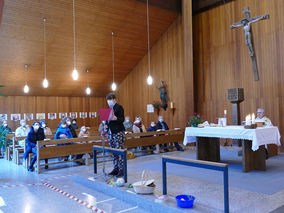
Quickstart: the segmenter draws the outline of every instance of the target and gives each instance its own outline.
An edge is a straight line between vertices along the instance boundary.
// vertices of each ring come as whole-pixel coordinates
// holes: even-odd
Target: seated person
[[[51,129],[49,128],[44,120],[43,119],[40,123],[40,127],[44,129],[44,132],[45,136],[50,135],[48,136],[52,135]]]
[[[80,132],[78,136],[79,138],[82,137],[88,137],[89,136],[89,132],[88,132],[86,127],[84,126],[82,126],[80,130]]]
[[[71,121],[72,120],[71,117],[67,117],[63,119],[66,121],[67,126],[71,132],[72,133],[72,137],[75,138],[77,138],[77,134],[74,128],[71,124],[72,124]]]
[[[24,154],[24,159],[28,159],[27,158],[30,152],[35,154],[33,158],[32,159],[31,163],[28,168],[28,171],[33,171],[34,169],[34,167],[33,166],[36,161],[37,157],[37,150],[36,145],[37,141],[44,140],[45,138],[44,131],[40,126],[39,122],[35,121],[29,131],[26,141],[27,142],[26,151]]]
[[[125,128],[126,131],[131,132],[132,130],[133,125],[130,121],[130,120],[129,116],[126,116],[125,118],[125,122],[123,124]]]
[[[150,127],[148,128],[148,132],[150,132],[157,131],[156,125],[154,121],[151,121]],[[156,144],[156,150],[153,152],[157,154],[160,152],[159,149],[159,144]],[[155,146],[150,147],[153,149],[154,147]]]
[[[158,119],[158,121],[156,125],[157,130],[169,130],[169,129],[168,125],[164,122],[163,117],[164,116],[159,116]],[[178,142],[174,142],[174,144],[177,150],[180,151],[184,151],[182,147],[180,146]],[[167,148],[167,144],[164,144],[164,149],[167,153],[169,150]]]
[[[136,116],[133,127],[132,128],[132,132],[135,133],[139,133],[146,132],[146,129],[143,123],[142,124],[142,120],[140,116]],[[147,147],[142,147],[142,150],[146,150]]]
[[[26,122],[25,120],[21,120],[20,123],[20,127],[17,128],[15,132],[15,137],[26,137],[28,135],[29,131],[29,129],[27,127]],[[23,140],[19,140],[18,143],[21,147],[24,147],[25,145],[25,139]]]
[[[73,119],[71,124],[72,126],[75,130],[80,128],[78,126],[77,124],[77,120],[75,119]]]
[[[64,120],[62,120],[59,125],[55,134],[54,139],[64,139],[73,138],[72,134],[70,130],[67,125],[66,121]],[[68,160],[68,156],[65,156],[64,159],[64,161],[67,161]],[[58,146],[66,145],[70,145],[67,143],[65,144],[58,144]],[[60,160],[62,160],[61,156],[59,159]]]
[[[264,124],[264,126],[273,126],[271,120],[267,117],[265,116],[265,112],[263,108],[258,108],[257,111],[257,118],[256,116],[255,122],[263,122]]]
[[[137,133],[146,132],[146,129],[143,123],[142,124],[142,120],[141,117],[137,116],[136,116],[133,127],[132,128],[133,133]]]
[[[267,117],[265,115],[265,110],[262,108],[258,108],[257,111],[257,116],[255,120],[255,122],[263,122],[264,124],[264,126],[273,126],[271,120]],[[270,158],[269,157],[267,146],[268,145],[265,145],[265,149],[266,159]]]
[[[54,137],[54,139],[64,139],[73,138],[70,129],[69,129],[65,120],[62,120],[60,123],[59,127],[58,127]]]

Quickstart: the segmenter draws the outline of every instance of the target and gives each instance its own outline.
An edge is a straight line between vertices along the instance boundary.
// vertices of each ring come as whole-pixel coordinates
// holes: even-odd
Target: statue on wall
[[[162,107],[165,111],[166,110],[168,105],[167,104],[168,100],[166,88],[163,80],[161,80],[161,85],[158,89],[160,93],[161,105],[160,103],[161,109]]]
[[[250,17],[250,12],[248,7],[245,7],[244,11],[243,12],[245,16],[240,22],[235,23],[230,26],[231,29],[240,27],[244,27],[243,28],[245,35],[245,43],[248,48],[250,56],[251,56],[253,64],[253,68],[255,80],[258,81],[259,79],[258,70],[257,66],[255,53],[254,50],[253,39],[252,35],[251,24],[261,20],[268,19],[269,19],[269,15],[267,14],[262,16]]]

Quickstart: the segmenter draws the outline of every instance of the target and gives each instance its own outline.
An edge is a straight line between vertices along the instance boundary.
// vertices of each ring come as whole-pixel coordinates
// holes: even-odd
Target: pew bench
[[[38,141],[37,144],[37,156],[36,167],[37,173],[40,173],[40,167],[43,166],[64,163],[80,161],[85,161],[85,164],[88,165],[88,158],[89,160],[88,154],[93,152],[93,145],[101,145],[101,136],[93,136],[89,137],[77,138],[66,139],[50,140]],[[56,158],[61,157],[73,155],[78,155],[81,154],[85,154],[85,160],[84,158],[65,161],[54,162],[41,164],[40,161],[46,159]]]
[[[124,148],[130,149],[139,147],[148,146],[158,145],[168,143],[180,142],[183,141],[184,137],[184,129],[178,129],[180,130],[175,130],[157,131],[151,132],[137,133],[127,134],[125,135],[126,139],[124,143]],[[152,150],[150,150],[143,150],[141,151],[148,152]],[[142,152],[140,151],[134,151],[134,153],[137,152]]]

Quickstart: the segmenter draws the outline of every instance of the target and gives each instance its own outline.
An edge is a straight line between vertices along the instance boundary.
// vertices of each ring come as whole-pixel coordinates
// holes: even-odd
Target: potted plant
[[[160,109],[160,103],[159,102],[155,102],[154,101],[153,106],[157,114],[158,115],[159,115]]]
[[[193,127],[196,127],[203,122],[201,117],[200,113],[194,113],[194,114],[193,116],[189,116],[187,122],[187,124]]]

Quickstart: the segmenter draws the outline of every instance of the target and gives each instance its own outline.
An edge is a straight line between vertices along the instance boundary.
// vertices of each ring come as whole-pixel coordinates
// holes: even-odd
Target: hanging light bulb
[[[153,83],[153,79],[151,75],[150,74],[147,78],[147,81],[148,85],[152,85]]]
[[[115,82],[113,82],[111,86],[112,91],[115,91],[117,88],[117,86]]]
[[[47,88],[49,84],[47,79],[46,76],[46,37],[45,28],[46,18],[43,18],[44,30],[43,29],[44,33],[44,65],[45,79],[43,81],[43,87],[46,88]]]
[[[74,80],[78,80],[79,75],[77,70],[75,69],[77,68],[74,68],[72,74],[73,81]]]
[[[28,65],[29,64],[25,64],[24,66],[26,71],[26,83],[23,89],[24,93],[29,93],[29,87],[27,81]]]
[[[47,79],[45,78],[43,81],[43,87],[46,88],[47,88],[49,84]]]
[[[150,73],[151,73],[150,64],[151,60],[150,59],[150,39],[149,24],[149,13],[148,0],[147,1],[147,37],[148,43],[147,41],[148,45],[147,43],[148,49],[148,72],[147,83],[148,85],[152,85],[153,83],[153,79]]]
[[[89,79],[88,74],[89,70],[88,69],[86,70],[87,74],[87,87],[85,91],[87,95],[90,95],[91,94],[91,90],[89,86]]]
[[[91,94],[91,90],[90,87],[87,87],[86,90],[86,94],[89,95]]]
[[[112,61],[113,75],[113,82],[111,86],[111,90],[114,91],[117,89],[117,86],[115,82],[114,81],[114,37],[113,39],[114,35],[114,32],[112,32]]]
[[[28,93],[29,91],[29,86],[26,84],[23,89],[24,93]]]
[[[76,25],[75,20],[75,0],[73,0],[73,35],[74,41],[73,39],[74,45],[73,43],[74,47],[73,46],[74,50],[74,56],[73,54],[74,60],[74,68],[72,74],[73,81],[74,80],[78,80],[79,76],[78,72],[76,68],[76,27],[75,23]]]

